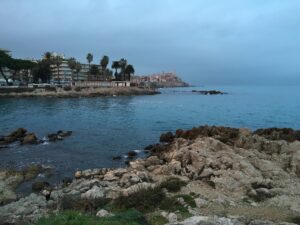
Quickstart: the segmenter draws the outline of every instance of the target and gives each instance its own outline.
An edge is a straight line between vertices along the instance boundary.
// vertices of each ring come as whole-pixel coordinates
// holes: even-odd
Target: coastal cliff
[[[288,224],[299,224],[300,204],[300,131],[295,131],[291,129],[262,129],[252,132],[247,129],[203,126],[189,130],[177,130],[175,134],[169,132],[161,135],[160,143],[148,146],[144,149],[150,154],[147,158],[128,161],[128,167],[115,169],[103,168],[77,171],[72,181],[52,189],[42,188],[40,193],[34,193],[27,197],[0,207],[0,224],[19,224],[25,222],[33,223],[41,217],[53,212],[62,212],[66,210],[73,210],[91,213],[100,217],[113,217],[119,210],[134,209],[142,213],[146,222],[131,224],[176,224],[180,225],[219,224],[259,225]],[[7,174],[2,174],[2,180],[11,180]]]

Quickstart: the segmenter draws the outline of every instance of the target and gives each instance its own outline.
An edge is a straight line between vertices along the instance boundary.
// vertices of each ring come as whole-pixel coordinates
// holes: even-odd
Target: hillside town
[[[137,85],[138,86],[148,86],[156,88],[175,87],[187,87],[190,85],[189,84],[183,81],[176,73],[177,72],[161,72],[163,73],[158,73],[146,76],[132,76],[132,78],[131,82]]]

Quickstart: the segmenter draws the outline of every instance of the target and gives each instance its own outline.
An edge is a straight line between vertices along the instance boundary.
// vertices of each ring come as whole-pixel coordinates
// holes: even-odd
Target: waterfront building
[[[77,74],[75,70],[73,72],[70,68],[67,60],[63,59],[63,60],[58,69],[57,66],[58,65],[52,64],[51,66],[52,80],[56,82],[60,81],[63,82],[82,81],[93,81],[93,80],[97,81],[101,80],[101,76],[97,75],[90,75],[89,72],[89,68],[90,68],[88,64],[81,64],[81,69]],[[97,64],[96,66],[99,68],[99,67]],[[58,74],[59,72],[59,76]]]

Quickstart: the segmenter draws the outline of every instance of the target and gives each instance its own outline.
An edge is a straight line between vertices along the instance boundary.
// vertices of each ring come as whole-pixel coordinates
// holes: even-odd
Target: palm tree
[[[121,61],[120,59],[119,64],[121,69],[122,79],[124,82],[125,78],[125,69],[127,65],[127,60],[123,58],[121,58]]]
[[[59,74],[60,70],[60,65],[61,65],[63,61],[62,57],[57,55],[57,56],[52,57],[52,60],[55,65],[56,65],[58,74],[57,78],[58,80],[59,85],[60,83],[60,72]]]
[[[109,75],[105,72],[107,72],[106,70],[107,66],[109,63],[109,57],[105,55],[104,55],[100,61],[101,70],[101,74],[103,75],[105,80],[107,79],[107,75]]]
[[[47,61],[51,61],[52,57],[52,53],[48,51],[44,53],[43,58],[43,59]]]
[[[81,63],[77,61],[75,65],[75,70],[77,74],[77,82],[79,80],[78,75],[82,68],[81,64],[79,64]]]
[[[93,60],[93,55],[90,53],[88,53],[86,57],[87,60],[89,65],[89,72],[90,70],[90,64]],[[89,73],[90,75],[90,72]]]
[[[73,73],[76,68],[76,59],[72,57],[68,59],[68,65],[72,72],[72,82],[74,78],[73,77]]]
[[[126,66],[125,70],[125,74],[128,75],[128,79],[130,82],[131,74],[133,74],[135,73],[134,67],[130,64]]]
[[[114,74],[117,79],[118,71],[119,67],[120,69],[119,61],[113,61],[112,66],[111,65],[112,69],[115,69],[115,74]]]
[[[100,62],[101,68],[102,66],[103,72],[107,67],[107,66],[109,63],[109,57],[105,55],[104,55],[101,60]]]

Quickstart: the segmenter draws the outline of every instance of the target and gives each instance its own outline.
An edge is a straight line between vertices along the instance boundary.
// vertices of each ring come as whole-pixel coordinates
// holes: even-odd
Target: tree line
[[[23,70],[31,70],[33,77],[33,82],[36,83],[40,80],[44,83],[49,83],[53,79],[52,74],[51,65],[55,65],[57,70],[57,79],[59,83],[61,79],[60,76],[60,66],[66,61],[72,72],[72,80],[79,80],[79,74],[82,70],[82,64],[73,57],[66,59],[58,55],[53,54],[50,52],[44,52],[42,59],[35,62],[30,60],[16,59],[12,58],[12,57],[7,50],[0,49],[0,73],[5,80],[8,86],[9,84],[8,78],[2,69],[7,68],[17,73]],[[130,81],[131,75],[135,73],[134,67],[130,64],[128,64],[126,59],[122,58],[120,60],[112,62],[111,68],[115,70],[115,73],[111,70],[108,67],[110,59],[106,54],[100,59],[99,65],[91,64],[93,61],[93,55],[89,52],[86,57],[87,62],[89,67],[88,70],[88,80],[112,80],[123,81],[127,80]]]

